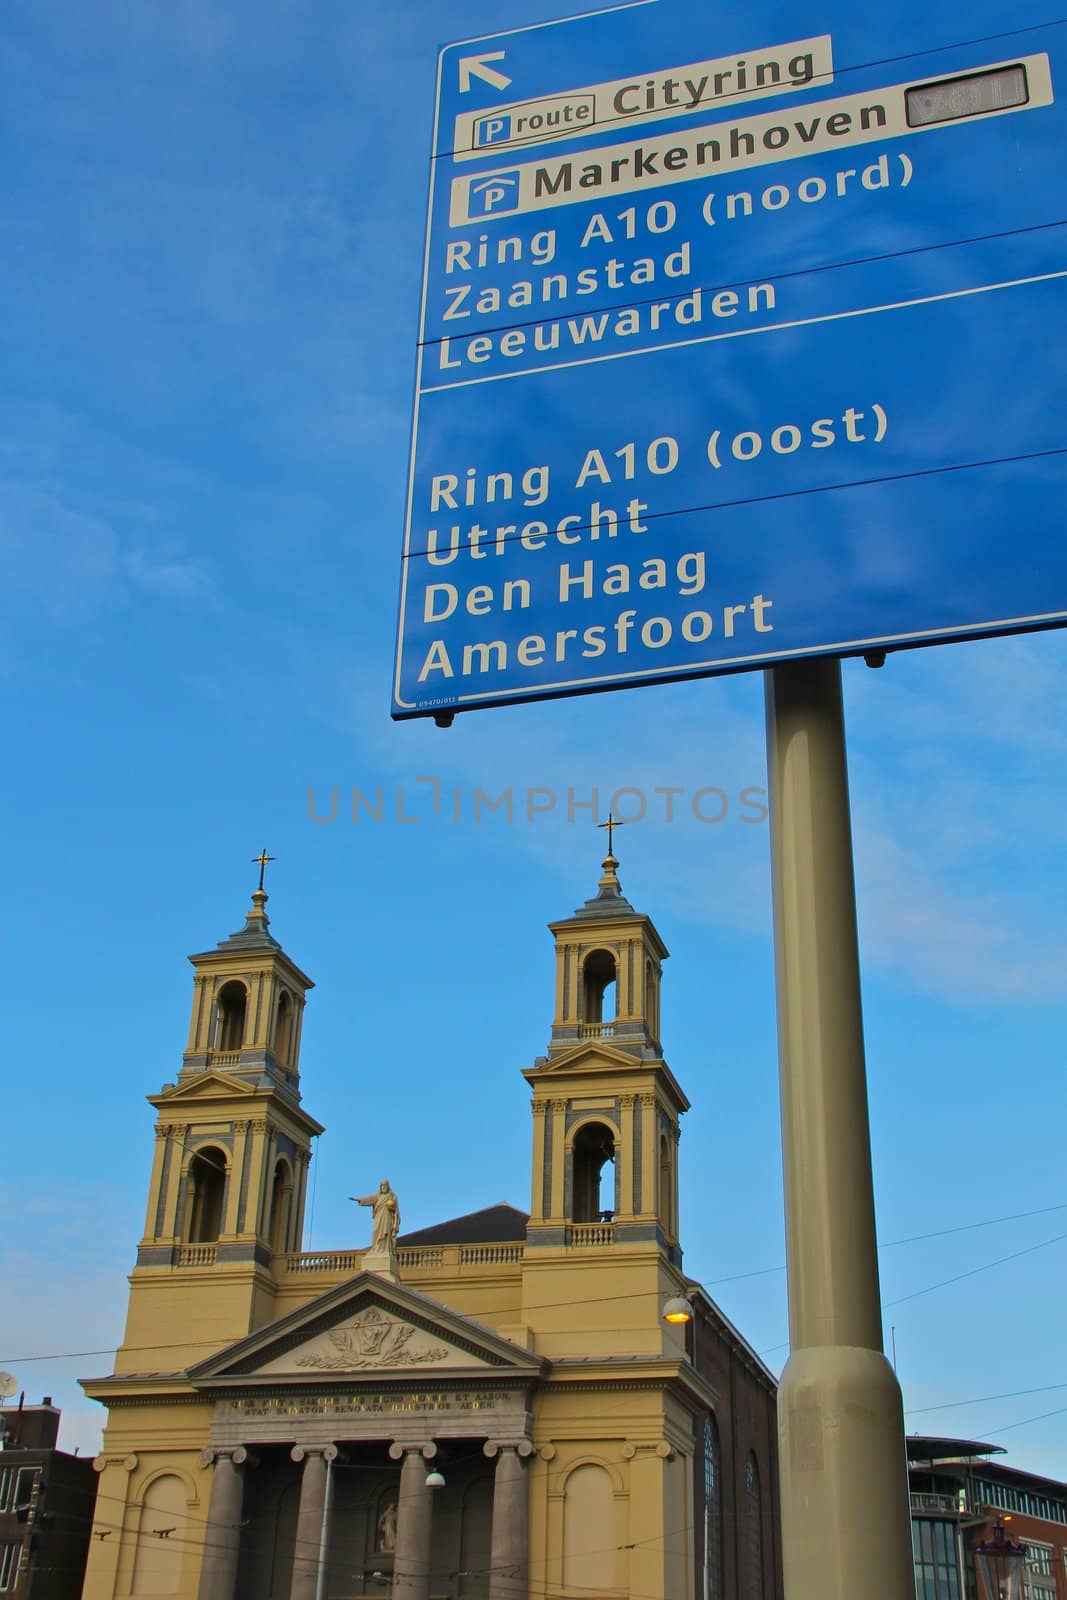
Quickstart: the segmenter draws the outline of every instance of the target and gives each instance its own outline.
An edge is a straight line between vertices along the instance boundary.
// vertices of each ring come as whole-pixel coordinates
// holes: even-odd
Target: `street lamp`
[[[694,1313],[692,1303],[686,1298],[678,1296],[670,1298],[663,1307],[662,1314],[665,1321],[674,1324],[686,1324],[693,1320]]]
[[[977,1545],[975,1549],[976,1566],[981,1576],[987,1600],[1021,1600],[1026,1554],[1025,1546],[1008,1538],[1003,1521],[998,1518],[991,1536]]]

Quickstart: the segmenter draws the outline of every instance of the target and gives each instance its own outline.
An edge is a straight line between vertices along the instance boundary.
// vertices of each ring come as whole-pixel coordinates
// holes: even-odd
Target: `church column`
[[[641,1111],[642,1167],[641,1180],[641,1210],[644,1215],[656,1216],[658,1210],[657,1199],[659,1163],[657,1102],[654,1094],[646,1093],[640,1096]]]
[[[536,1221],[544,1220],[544,1182],[546,1151],[545,1130],[547,1101],[535,1099],[532,1103],[533,1127],[532,1189],[531,1208],[531,1220]]]
[[[631,1020],[635,1014],[633,974],[633,944],[629,943],[616,950],[616,1010],[618,1020]]]
[[[293,1446],[290,1458],[303,1465],[294,1549],[290,1600],[315,1600],[319,1590],[320,1571],[326,1559],[329,1539],[329,1501],[330,1471],[338,1453],[336,1446]]]
[[[426,1485],[428,1463],[437,1453],[433,1443],[420,1447],[393,1442],[388,1453],[393,1460],[403,1459],[398,1498],[397,1521],[392,1594],[395,1600],[429,1600],[432,1551],[432,1488]]]
[[[242,1189],[242,1174],[247,1153],[245,1135],[247,1121],[236,1120],[231,1124],[232,1150],[227,1189],[225,1212],[220,1237],[235,1238],[242,1228],[239,1207]]]
[[[551,1185],[551,1215],[553,1220],[562,1220],[566,1213],[565,1182],[565,1148],[567,1099],[555,1099],[551,1102],[552,1108],[551,1150],[552,1158]]]
[[[293,1024],[293,1033],[290,1048],[289,1066],[292,1072],[296,1072],[299,1060],[302,1035],[302,1026],[304,1010],[304,1004],[301,1000],[296,1009]]]
[[[277,1130],[271,1125],[263,1123],[264,1131],[260,1144],[261,1165],[258,1170],[258,1207],[255,1231],[262,1238],[266,1238],[269,1230],[269,1210],[272,1191],[272,1178],[277,1155]]]
[[[529,1500],[524,1458],[533,1454],[533,1445],[526,1439],[516,1445],[487,1443],[483,1450],[488,1457],[496,1456],[492,1519],[489,1600],[526,1600],[527,1592]]]
[[[204,1466],[214,1464],[197,1600],[233,1600],[237,1575],[244,1486],[244,1466],[249,1459],[248,1451],[241,1446],[230,1449],[207,1448],[201,1458]]]
[[[183,1167],[185,1156],[185,1149],[189,1133],[189,1126],[172,1125],[170,1136],[171,1150],[170,1159],[164,1175],[164,1197],[160,1223],[160,1238],[175,1239],[181,1235],[185,1219],[179,1214],[183,1195]]]
[[[287,1249],[294,1252],[300,1252],[303,1242],[303,1227],[307,1188],[307,1173],[312,1157],[311,1150],[298,1149],[297,1154],[297,1162],[294,1172],[295,1193],[293,1199],[293,1211],[291,1221],[291,1237]]]
[[[152,1169],[149,1185],[148,1200],[144,1233],[147,1240],[157,1238],[160,1232],[158,1225],[161,1209],[165,1161],[170,1148],[169,1143],[170,1131],[169,1126],[156,1124],[155,1133],[155,1145]]]
[[[634,1210],[633,1199],[635,1121],[634,1115],[635,1095],[625,1094],[620,1097],[621,1127],[621,1143],[617,1156],[617,1197],[616,1220],[623,1216],[632,1215]]]
[[[680,1235],[679,1200],[679,1146],[681,1131],[680,1125],[676,1120],[671,1123],[670,1134],[670,1150],[672,1159],[671,1182],[671,1195],[672,1213],[671,1226],[673,1237],[677,1240]]]
[[[266,974],[261,971],[257,974],[255,1004],[253,1010],[252,1034],[248,1044],[252,1046],[268,1043],[269,1039],[268,1018],[265,1014],[265,1006],[264,1001],[266,986]]]
[[[120,1529],[126,1526],[130,1510],[130,1489],[131,1475],[138,1463],[137,1455],[131,1453],[125,1456],[101,1452],[93,1461],[94,1471],[100,1475],[94,1513],[94,1537],[90,1539],[83,1593],[91,1600],[107,1600],[121,1592],[119,1581],[119,1565],[124,1553],[122,1537],[113,1537],[117,1523]],[[128,1593],[129,1582],[124,1587]]]
[[[198,975],[194,980],[194,997],[191,1015],[187,1052],[191,1053],[206,1048],[206,1041],[203,1040],[202,1023],[206,985],[203,977]]]
[[[566,968],[567,952],[562,948],[557,948],[556,975],[555,1017],[564,1023],[568,1020],[567,1009],[568,996],[567,973]]]

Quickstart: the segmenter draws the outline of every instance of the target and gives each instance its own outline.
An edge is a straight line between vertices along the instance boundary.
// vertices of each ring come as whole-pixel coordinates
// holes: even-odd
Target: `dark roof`
[[[605,862],[605,872],[598,885],[597,893],[573,911],[573,919],[607,919],[621,915],[636,914],[632,905],[623,894],[614,869],[617,864],[614,857],[609,856]]]
[[[1006,1453],[1003,1447],[976,1441],[938,1436],[909,1435],[906,1439],[908,1461],[914,1463],[926,1463]]]
[[[505,1203],[500,1203],[435,1225],[399,1236],[397,1242],[399,1246],[525,1242],[528,1215]]]
[[[280,944],[268,931],[269,919],[264,909],[268,896],[261,889],[253,894],[253,906],[245,915],[245,926],[225,939],[218,942],[217,948],[221,950],[268,949],[282,950]]]

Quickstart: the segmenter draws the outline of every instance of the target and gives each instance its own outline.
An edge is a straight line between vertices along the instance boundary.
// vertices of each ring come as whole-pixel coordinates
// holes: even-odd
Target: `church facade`
[[[387,1183],[366,1198],[371,1248],[313,1254],[300,1250],[311,1140],[321,1129],[300,1102],[301,1023],[311,982],[272,936],[260,888],[240,932],[196,956],[189,1040],[178,1077],[150,1099],[158,1118],[145,1228],[132,1275],[126,1332],[112,1374],[83,1382],[86,1393],[108,1406],[85,1600],[164,1594],[191,1600],[587,1600],[780,1600],[774,1377],[682,1265],[678,1207],[679,1129],[688,1102],[659,1045],[659,999],[665,948],[652,922],[625,900],[610,853],[594,897],[555,924],[555,1010],[547,1052],[526,1070],[533,1116],[530,1214],[502,1204],[397,1238],[396,1199]]]

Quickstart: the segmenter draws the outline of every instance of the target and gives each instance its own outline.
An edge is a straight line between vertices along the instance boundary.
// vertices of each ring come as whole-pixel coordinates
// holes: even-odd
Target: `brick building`
[[[47,1396],[40,1405],[9,1407],[0,1412],[0,1597],[9,1600],[76,1600],[81,1595],[98,1481],[90,1460],[58,1450],[60,1413]]]
[[[1027,1548],[1022,1600],[1067,1600],[1067,1485],[997,1461],[1000,1447],[980,1442],[941,1437],[909,1435],[908,1451],[917,1600],[998,1600],[985,1594],[975,1568],[974,1547],[991,1536],[999,1519],[1009,1538]]]

